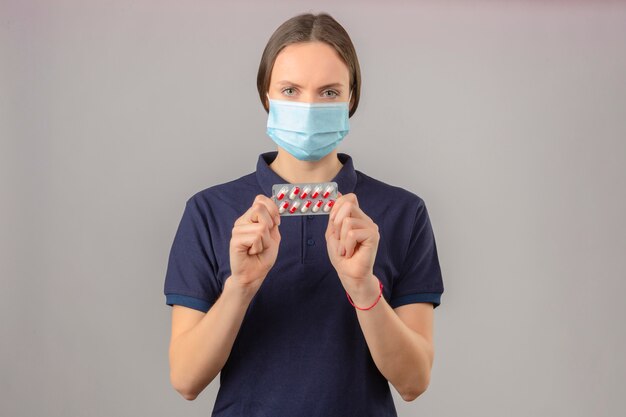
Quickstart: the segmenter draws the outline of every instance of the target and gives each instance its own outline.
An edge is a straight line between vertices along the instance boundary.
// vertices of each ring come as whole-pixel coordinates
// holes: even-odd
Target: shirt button
[[[309,238],[307,241],[307,245],[311,246],[314,245],[315,242],[314,239]]]

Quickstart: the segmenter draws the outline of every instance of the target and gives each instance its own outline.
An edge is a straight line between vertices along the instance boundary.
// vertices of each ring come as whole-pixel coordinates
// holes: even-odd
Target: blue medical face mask
[[[269,106],[269,112],[267,124],[267,133],[274,142],[299,160],[314,161],[321,159],[337,147],[349,131],[349,102],[309,103],[270,99],[268,94]]]

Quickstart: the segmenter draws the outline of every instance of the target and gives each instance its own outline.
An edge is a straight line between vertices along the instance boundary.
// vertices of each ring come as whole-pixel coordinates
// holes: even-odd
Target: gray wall
[[[328,11],[351,33],[361,62],[363,77],[362,101],[340,150],[353,156],[357,170],[417,193],[426,201],[436,235],[446,290],[435,316],[435,363],[429,391],[412,403],[406,403],[393,391],[400,416],[615,416],[624,410],[626,286],[626,2],[482,2],[318,1],[226,2],[1,0],[0,5],[0,231],[1,280],[0,327],[0,416],[209,416],[219,381],[215,381],[193,402],[186,401],[170,386],[168,371],[170,312],[162,293],[168,253],[187,197],[204,188],[254,171],[258,153],[276,148],[265,134],[266,115],[258,100],[255,83],[260,54],[273,30],[286,19],[303,11]]]

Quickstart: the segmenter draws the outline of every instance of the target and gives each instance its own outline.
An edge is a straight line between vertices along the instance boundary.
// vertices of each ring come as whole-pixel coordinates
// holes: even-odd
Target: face
[[[333,47],[323,42],[311,42],[291,44],[282,49],[276,58],[271,74],[268,94],[271,99],[285,100],[303,102],[348,102],[350,93],[349,88],[349,70],[347,66]]]

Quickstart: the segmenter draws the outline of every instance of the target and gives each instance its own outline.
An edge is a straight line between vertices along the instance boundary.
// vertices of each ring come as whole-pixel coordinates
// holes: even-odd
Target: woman
[[[186,399],[192,400],[220,373],[220,386],[212,416],[396,416],[389,383],[409,402],[427,389],[434,355],[432,330],[433,310],[439,305],[443,285],[434,236],[423,199],[410,192],[384,183],[355,170],[351,156],[336,150],[349,128],[348,120],[358,107],[361,78],[357,57],[347,32],[330,16],[323,13],[298,15],[283,23],[270,38],[262,56],[257,81],[260,98],[268,114],[267,132],[279,149],[259,155],[256,171],[229,182],[207,188],[189,197],[171,249],[165,283],[166,302],[173,307],[170,351],[171,383]],[[280,216],[272,196],[272,184],[337,181],[339,196],[328,215]]]

